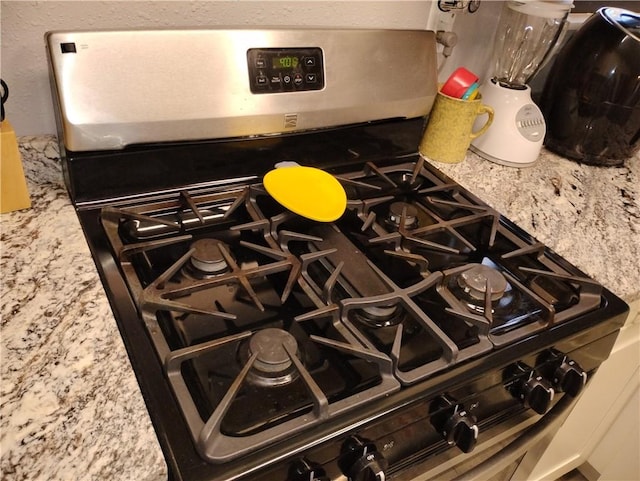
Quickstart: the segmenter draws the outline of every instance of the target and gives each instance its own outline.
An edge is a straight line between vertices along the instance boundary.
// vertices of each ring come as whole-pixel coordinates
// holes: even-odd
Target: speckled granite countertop
[[[21,153],[33,205],[32,209],[1,215],[1,279],[2,283],[0,349],[0,448],[2,479],[76,480],[81,479],[140,480],[166,479],[166,467],[143,400],[79,224],[63,184],[55,137],[20,138]],[[621,169],[585,167],[545,152],[535,167],[521,170],[496,165],[469,154],[465,161],[456,165],[433,164],[628,302],[640,300],[640,158],[634,158]]]
[[[431,163],[487,203],[513,222],[628,302],[640,299],[640,155],[631,158],[620,168],[586,166],[567,160],[543,149],[537,164],[533,167],[521,169],[506,167],[484,160],[470,152],[462,163],[455,164]]]
[[[6,480],[158,480],[167,478],[165,462],[125,349],[75,213],[63,184],[56,141],[54,137],[20,138],[20,149],[32,203],[31,209],[1,215],[1,281],[2,285],[0,339],[0,433],[1,479]]]

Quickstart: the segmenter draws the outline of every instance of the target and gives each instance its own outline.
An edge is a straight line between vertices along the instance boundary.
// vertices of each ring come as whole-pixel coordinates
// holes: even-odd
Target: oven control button
[[[443,437],[448,444],[457,446],[463,452],[468,453],[472,451],[476,444],[479,431],[476,418],[460,404],[456,403],[453,399],[444,395],[435,400],[430,407],[431,416],[430,417],[431,423],[434,427]]]
[[[299,458],[290,467],[287,481],[330,481],[329,477],[327,477],[324,469],[317,464],[305,458]]]
[[[387,461],[384,457],[377,449],[374,443],[364,438],[357,436],[351,436],[344,441],[341,451],[341,456],[338,464],[343,473],[348,477],[349,481],[385,481],[386,477],[385,471],[388,465]]]

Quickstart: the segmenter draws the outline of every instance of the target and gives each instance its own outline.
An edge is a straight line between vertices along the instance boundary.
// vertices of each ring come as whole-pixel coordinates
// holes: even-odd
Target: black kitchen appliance
[[[624,9],[603,7],[591,16],[560,50],[549,73],[541,96],[540,105],[548,125],[545,144],[548,149],[573,160],[592,165],[611,166],[621,165],[640,149],[640,14]]]
[[[607,357],[629,310],[625,303],[430,165],[416,152],[437,89],[434,32],[366,30],[226,30],[50,32],[47,40],[65,178],[160,441],[172,479],[330,480],[451,479],[473,467],[483,475],[507,468],[564,418],[593,372]],[[325,169],[337,177],[347,193],[347,210],[333,223],[314,222],[288,211],[272,199],[261,184],[262,175],[284,160]]]

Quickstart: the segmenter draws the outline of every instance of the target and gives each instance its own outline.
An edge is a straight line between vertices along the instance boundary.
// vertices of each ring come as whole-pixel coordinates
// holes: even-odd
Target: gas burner
[[[298,378],[298,372],[289,353],[299,356],[298,343],[295,337],[287,331],[277,328],[265,328],[253,334],[243,348],[241,355],[243,361],[255,355],[256,358],[246,379],[253,384],[261,386],[279,386],[288,384]]]
[[[508,284],[506,278],[497,270],[489,266],[482,264],[475,264],[471,268],[460,273],[456,280],[458,284],[468,295],[474,299],[482,301],[485,299],[487,288],[489,288],[491,301],[496,301],[500,299],[506,291]]]
[[[391,204],[389,208],[389,215],[387,221],[391,225],[396,229],[401,228],[413,228],[417,227],[418,221],[417,217],[418,213],[416,207],[406,202],[397,201]],[[403,212],[404,214],[404,221],[403,218]]]
[[[399,182],[400,186],[407,187],[413,190],[417,190],[421,188],[424,182],[423,178],[414,174],[410,172],[401,172]],[[391,175],[392,178],[396,176]],[[418,162],[421,163],[422,159]]]
[[[211,277],[228,272],[229,266],[221,250],[221,247],[228,251],[228,246],[223,242],[214,238],[203,238],[192,242],[191,247],[194,251],[190,259],[188,266],[189,273],[198,278],[204,278]]]
[[[404,317],[403,314],[403,310],[398,307],[398,305],[393,305],[391,306],[373,306],[365,307],[354,312],[355,318],[361,323],[370,328],[381,328],[395,326],[401,323]]]
[[[482,264],[469,264],[460,268],[449,278],[447,285],[452,294],[465,305],[468,310],[483,316],[491,316],[493,324],[500,324],[510,319],[526,317],[526,311],[537,312],[537,308],[524,301],[519,288],[513,285],[513,280],[508,280],[506,276],[498,270],[496,265],[485,259]],[[485,298],[488,287],[489,291],[489,298],[491,306],[491,312],[484,312],[487,308]]]

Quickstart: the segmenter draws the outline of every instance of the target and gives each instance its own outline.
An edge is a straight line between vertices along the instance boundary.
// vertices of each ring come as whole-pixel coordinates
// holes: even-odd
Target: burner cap
[[[459,286],[473,298],[479,300],[484,300],[487,286],[487,280],[489,281],[490,295],[492,301],[500,299],[504,293],[507,287],[507,279],[497,270],[483,264],[475,264],[471,268],[460,273],[457,280]]]
[[[378,328],[394,326],[399,324],[403,321],[402,310],[396,305],[392,305],[390,306],[372,306],[364,307],[356,312],[356,318],[362,323],[373,328]]]
[[[405,217],[405,221],[403,227],[410,227],[416,224],[418,211],[417,211],[416,207],[406,202],[402,202],[394,202],[390,205],[389,210],[389,221],[396,226],[400,226],[402,219],[402,214],[404,209],[406,209]]]
[[[297,353],[297,342],[294,336],[286,331],[276,328],[267,328],[254,333],[249,342],[249,355],[258,354],[253,367],[257,370],[264,373],[280,373],[286,370],[293,364],[285,348],[285,344],[291,352]]]
[[[221,240],[209,238],[204,238],[195,241],[190,245],[195,251],[191,258],[191,264],[197,269],[208,274],[219,274],[228,270],[228,265],[220,250],[220,245],[225,245]]]

